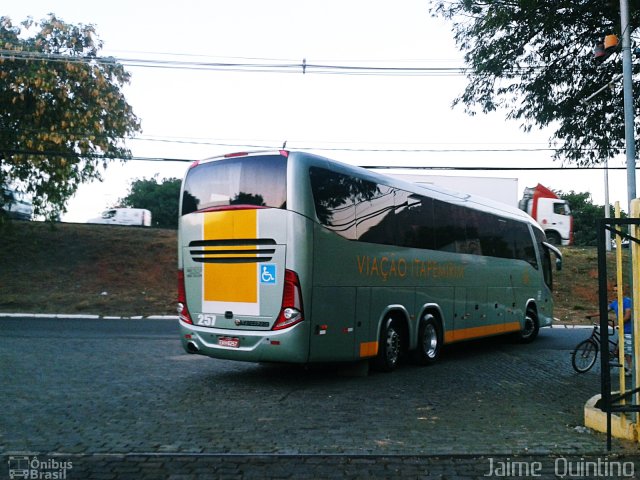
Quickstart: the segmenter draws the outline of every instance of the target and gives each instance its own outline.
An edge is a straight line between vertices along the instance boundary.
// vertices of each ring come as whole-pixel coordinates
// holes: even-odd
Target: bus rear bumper
[[[204,355],[214,358],[253,362],[272,362],[307,363],[309,347],[308,345],[309,337],[307,322],[302,322],[287,329],[275,331],[234,330],[203,327],[196,326],[179,321],[182,347],[188,353]]]

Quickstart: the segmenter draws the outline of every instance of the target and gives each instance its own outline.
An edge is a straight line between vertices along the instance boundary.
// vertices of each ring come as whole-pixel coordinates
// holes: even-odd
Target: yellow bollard
[[[615,238],[616,244],[616,281],[618,288],[617,298],[618,304],[618,314],[616,320],[616,324],[618,327],[618,363],[623,366],[619,370],[619,374],[620,394],[626,393],[626,382],[624,364],[625,366],[624,347],[624,311],[623,304],[624,292],[622,254],[622,240],[620,236],[616,234]],[[615,218],[619,219],[621,215],[620,201],[615,202]],[[624,423],[625,415],[621,412],[621,418]],[[623,399],[622,404],[627,403]]]
[[[633,279],[631,296],[633,301],[632,328],[633,338],[634,342],[633,349],[632,368],[634,373],[633,378],[638,383],[640,370],[638,360],[640,353],[640,337],[639,333],[640,307],[640,295],[635,295],[640,285],[640,272],[639,268],[640,264],[638,257],[640,253],[640,248],[636,242],[630,241],[630,252],[632,263],[632,269]],[[640,218],[640,199],[633,199],[630,206],[631,211],[630,218]],[[636,225],[632,225],[630,231],[632,238],[639,238],[640,229]],[[635,394],[634,403],[637,405],[639,401],[638,393]],[[637,427],[640,428],[640,415],[636,416]]]

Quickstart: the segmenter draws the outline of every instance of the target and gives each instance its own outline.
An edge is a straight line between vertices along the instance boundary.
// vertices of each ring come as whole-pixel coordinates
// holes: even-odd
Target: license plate
[[[220,337],[218,340],[218,345],[228,347],[234,348],[238,348],[239,346],[239,338],[233,337]]]

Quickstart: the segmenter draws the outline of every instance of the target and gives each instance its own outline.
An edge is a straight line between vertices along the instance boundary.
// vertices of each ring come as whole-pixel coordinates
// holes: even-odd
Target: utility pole
[[[627,172],[628,211],[631,212],[631,202],[636,196],[636,177],[635,173],[636,163],[635,157],[634,118],[632,83],[632,59],[630,33],[629,12],[628,0],[620,0],[620,11],[622,35],[623,84],[624,100],[625,132],[625,136]]]
[[[632,204],[637,205],[636,196],[636,181],[635,170],[636,166],[635,153],[635,145],[634,108],[632,85],[632,59],[630,33],[629,11],[628,0],[620,0],[620,10],[622,37],[623,83],[625,127],[625,138],[627,169],[628,212],[632,216],[632,212],[637,213],[637,209],[632,210]],[[630,289],[633,306],[632,310],[635,317],[632,336],[634,346],[632,386],[638,385],[637,373],[638,369],[639,353],[638,337],[640,333],[637,329],[638,323],[637,317],[640,313],[640,299],[636,292],[638,287],[636,278],[637,270],[634,266],[637,261],[636,256],[639,247],[630,245],[629,252],[629,260],[631,273],[630,280]],[[640,402],[638,392],[634,396],[634,402],[637,406]],[[631,231],[635,235],[638,229],[632,226]],[[636,416],[636,422],[640,421],[640,416]]]

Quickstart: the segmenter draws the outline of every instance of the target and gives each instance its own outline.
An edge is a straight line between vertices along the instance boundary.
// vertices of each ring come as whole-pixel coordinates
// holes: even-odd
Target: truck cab
[[[533,218],[534,218],[543,229],[550,244],[568,246],[572,243],[573,221],[568,203],[564,200],[559,198],[554,192],[540,184],[535,187],[525,189],[523,197],[519,204],[520,209],[526,212]]]

